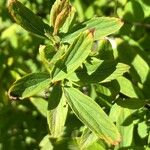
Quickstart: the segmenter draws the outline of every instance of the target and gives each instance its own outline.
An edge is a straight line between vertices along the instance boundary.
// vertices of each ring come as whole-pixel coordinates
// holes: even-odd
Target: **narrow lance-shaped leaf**
[[[23,5],[23,4],[16,0],[9,0],[8,3],[8,8],[10,13],[16,22],[17,23],[21,26],[26,30],[29,32],[33,33],[39,36],[46,37],[46,35],[51,34],[51,30],[50,26],[45,23],[29,9]]]
[[[85,95],[78,90],[72,87],[65,87],[64,90],[67,100],[68,103],[78,118],[92,131],[100,138],[104,140],[109,144],[117,145],[120,141],[120,135],[117,129],[111,120],[102,109],[98,104],[89,97]]]
[[[72,29],[72,33],[70,30],[70,33],[65,36],[62,40],[64,42],[68,43],[72,43],[75,38],[76,37],[82,32],[88,29],[94,28],[95,29],[94,40],[98,40],[111,34],[119,30],[123,24],[120,19],[116,18],[102,17],[96,17],[98,18],[94,18],[88,21],[84,22],[80,24],[80,23],[76,26],[74,27],[75,29]],[[74,30],[77,29],[79,30],[76,31]]]
[[[13,84],[9,90],[9,92],[8,93],[10,98],[15,99],[19,98],[22,99],[33,96],[34,95],[40,92],[49,87],[51,80],[49,76],[49,74],[45,73],[33,73],[29,74],[25,76],[13,83]]]
[[[75,71],[78,67],[82,65],[82,64],[85,60],[89,54],[90,53],[93,41],[93,30],[89,30],[89,31],[84,32],[79,35],[74,41],[70,47],[68,49],[66,53],[62,59],[57,63],[55,68],[54,69],[52,76],[53,76],[52,82],[59,81],[57,80],[62,80],[67,77],[67,76]]]
[[[66,103],[66,99],[64,95],[63,93],[62,95],[62,90],[60,86],[58,85],[54,86],[54,87],[48,100],[48,104],[47,117],[49,127],[51,135],[51,137],[55,138],[59,138],[63,133],[64,125],[66,120],[68,109],[68,105]]]

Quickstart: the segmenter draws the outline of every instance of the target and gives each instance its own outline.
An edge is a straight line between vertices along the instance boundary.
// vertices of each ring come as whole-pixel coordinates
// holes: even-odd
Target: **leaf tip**
[[[95,28],[90,28],[92,29],[88,29],[87,34],[89,36],[92,38],[94,38]]]
[[[89,33],[91,33],[94,37],[95,28],[91,28],[93,29],[89,29]]]
[[[8,0],[8,6],[9,6],[16,2],[16,0]]]
[[[112,142],[111,144],[113,145],[117,145],[121,142],[121,138],[119,136],[118,140]]]
[[[12,94],[10,90],[8,92],[8,97],[12,100],[17,100],[18,98],[16,95]]]
[[[124,23],[124,21],[120,19],[119,19],[118,20],[119,23],[122,27]]]

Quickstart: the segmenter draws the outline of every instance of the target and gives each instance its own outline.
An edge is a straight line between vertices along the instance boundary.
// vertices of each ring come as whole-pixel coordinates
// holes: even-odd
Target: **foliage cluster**
[[[0,72],[0,149],[40,149],[44,150],[49,149],[80,149],[84,150],[127,149],[133,149],[148,150],[150,146],[150,95],[149,91],[150,83],[150,53],[149,49],[150,29],[150,3],[146,0],[95,0],[91,1],[85,0],[58,0],[54,1],[42,0],[19,1],[15,0],[9,0],[7,5],[5,1],[0,1]],[[12,18],[11,22],[8,8]],[[21,25],[25,30],[20,27]]]

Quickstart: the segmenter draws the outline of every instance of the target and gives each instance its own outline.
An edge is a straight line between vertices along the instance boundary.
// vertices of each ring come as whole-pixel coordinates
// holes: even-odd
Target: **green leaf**
[[[138,1],[129,1],[125,6],[124,11],[124,15],[125,13],[124,18],[124,19],[130,22],[135,22],[142,21],[144,18],[144,13],[143,9],[141,5]]]
[[[40,145],[40,150],[53,150],[53,147],[52,142],[51,144],[49,137],[50,139],[49,135],[48,135],[44,136],[44,137],[40,142],[39,147]]]
[[[146,122],[147,121],[142,121],[144,122],[140,122],[138,125],[138,133],[141,138],[146,138],[144,137],[148,136],[148,126]]]
[[[96,144],[96,142],[84,150],[106,150],[106,148],[103,143],[97,142]]]
[[[46,100],[42,98],[38,97],[34,98],[33,96],[31,99],[30,97],[30,100],[32,103],[43,116],[46,117],[47,115],[47,108],[48,104]]]
[[[147,78],[150,71],[149,66],[149,60],[147,54],[144,50],[140,45],[140,44],[129,37],[128,36],[124,36],[124,40],[122,42],[121,40],[118,48],[119,54],[119,56],[120,60],[126,63],[131,65],[131,72],[134,79],[137,80],[141,83],[145,83],[148,78]],[[126,52],[125,50],[126,48]],[[132,68],[133,66],[133,70]],[[148,82],[150,82],[149,80]]]
[[[111,109],[110,114],[110,118],[114,121],[116,122],[116,126],[117,126],[121,134],[122,139],[118,146],[115,147],[116,149],[124,147],[127,147],[131,145],[133,137],[133,126],[134,128],[133,120],[131,116],[134,111],[126,108],[121,107],[116,104],[114,104]],[[130,121],[127,120],[131,119],[130,120]]]
[[[88,21],[81,23],[83,24],[77,24],[79,25],[75,26],[75,29],[73,29],[72,28],[72,32],[65,36],[62,40],[62,42],[72,43],[77,36],[82,32],[88,29],[95,29],[94,38],[94,40],[98,40],[111,34],[119,30],[123,24],[120,19],[116,18],[102,17],[96,17],[98,18],[94,18]],[[74,30],[77,29],[78,29],[78,30],[74,32]]]
[[[55,85],[57,86],[54,86],[50,96],[48,100],[48,104],[47,117],[49,128],[50,129],[51,137],[55,138],[59,138],[61,135],[62,137],[64,126],[66,119],[68,111],[68,106],[66,102],[66,98],[65,97],[63,93],[62,95],[62,90],[60,86],[59,85]]]
[[[23,28],[29,32],[33,33],[39,36],[46,37],[46,35],[51,33],[51,29],[50,26],[45,23],[37,16],[30,10],[21,3],[19,1],[15,0],[9,0],[8,3],[8,5],[9,11],[11,15],[17,23],[18,24],[23,27]]]
[[[10,98],[15,99],[19,98],[22,99],[33,96],[34,95],[42,91],[50,86],[51,80],[49,76],[49,74],[45,73],[33,73],[29,74],[25,76],[13,83],[13,84],[9,90],[9,92],[8,93]]]
[[[78,67],[82,65],[82,64],[89,54],[90,53],[93,41],[93,31],[90,30],[82,33],[76,38],[72,44],[68,49],[62,60],[61,60],[57,63],[55,68],[54,69],[52,77],[53,76],[52,82],[59,81],[57,80],[62,80],[67,77],[67,76],[75,71]]]
[[[41,60],[43,63],[45,67],[48,71],[50,74],[55,66],[56,62],[60,60],[63,56],[63,55],[65,52],[65,47],[62,46],[60,49],[56,50],[57,49],[53,46],[52,45],[46,46],[42,45],[44,46],[40,46],[39,51]]]
[[[115,61],[106,61],[93,58],[90,61],[85,63],[85,67],[87,67],[82,69],[82,70],[77,71],[77,77],[83,82],[91,83],[104,82],[108,82],[112,80],[116,79],[121,76],[126,72],[128,72],[129,68],[129,66],[125,64],[121,63],[116,64],[118,63]]]
[[[78,90],[72,87],[65,87],[64,90],[67,100],[68,103],[78,118],[92,131],[100,138],[104,140],[108,143],[110,144],[117,145],[120,141],[120,135],[117,129],[111,120],[101,108],[98,104],[89,97],[85,95]]]
[[[119,98],[119,99],[116,100],[116,102],[119,106],[130,109],[138,109],[142,107],[146,104],[146,101],[142,99],[134,98],[128,98],[123,100]]]
[[[120,88],[120,92],[125,95],[131,98],[142,98],[143,100],[144,97],[142,91],[129,80],[127,78],[123,77],[119,77],[117,80],[119,84]]]
[[[41,45],[39,49],[40,58],[45,67],[48,71],[50,73],[52,69],[52,66],[54,66],[50,64],[50,62],[52,58],[55,54],[56,52],[55,48],[51,45],[47,46],[43,45]]]
[[[118,43],[119,45],[117,49],[118,50],[119,58],[121,61],[126,63],[130,65],[131,67],[130,71],[131,73],[132,78],[135,82],[139,82],[141,84],[140,88],[141,88],[143,93],[144,93],[145,98],[149,98],[150,96],[149,88],[150,84],[150,79],[149,74],[150,76],[149,59],[147,53],[140,45],[140,44],[129,37],[125,35],[124,40],[118,40]]]
[[[84,133],[80,136],[82,137],[77,138],[77,142],[79,146],[80,149],[85,149],[94,143],[98,141],[98,136],[93,133],[90,133],[92,132],[88,129],[86,129],[82,132]]]

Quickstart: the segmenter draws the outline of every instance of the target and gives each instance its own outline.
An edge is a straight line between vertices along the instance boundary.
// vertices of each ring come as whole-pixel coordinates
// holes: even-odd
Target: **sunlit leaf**
[[[115,104],[115,105],[112,106],[110,113],[110,118],[116,122],[116,126],[117,126],[120,132],[122,139],[118,146],[115,147],[117,148],[126,147],[131,145],[132,140],[133,136],[133,129],[134,125],[133,123],[132,116],[130,116],[133,112],[132,110],[121,107]],[[130,119],[129,121],[127,120]]]
[[[148,136],[148,127],[146,122],[144,121],[138,124],[138,133],[141,138],[146,138],[144,137]]]
[[[115,32],[120,29],[123,24],[120,19],[115,18],[103,17],[99,17],[95,18],[92,18],[91,20],[84,22],[81,24],[77,25],[76,29],[78,29],[77,31],[70,33],[68,34],[70,35],[66,35],[62,40],[63,42],[72,43],[77,36],[82,32],[88,29],[95,29],[94,38],[94,40],[98,40],[111,34]]]
[[[47,115],[47,110],[48,102],[42,98],[35,97],[37,98],[32,97],[31,99],[30,97],[30,100],[32,103],[43,116],[46,117]]]
[[[9,94],[10,98],[15,99],[19,98],[22,99],[33,96],[34,95],[42,91],[50,86],[51,78],[50,80],[49,74],[45,73],[32,73],[30,74],[29,74],[25,76],[13,83],[13,84],[9,90]]]
[[[144,98],[142,91],[129,80],[127,78],[123,77],[119,77],[117,80],[119,84],[120,88],[120,92],[125,95],[132,98],[139,98],[137,97],[141,98]]]
[[[40,150],[53,150],[53,146],[50,140],[49,139],[49,135],[48,135],[44,136],[44,137],[41,141],[39,145],[40,146]]]
[[[81,137],[77,138],[77,142],[80,148],[81,149],[85,149],[94,143],[98,141],[98,139],[99,139],[97,135],[93,133],[88,129],[85,129],[82,134]]]
[[[64,89],[67,100],[68,103],[78,118],[92,131],[100,138],[104,140],[108,143],[110,144],[117,145],[120,141],[120,135],[117,129],[110,119],[109,118],[97,103],[95,102],[89,97],[85,95],[78,90],[72,87],[65,87]]]
[[[74,41],[70,47],[68,49],[66,53],[62,59],[57,63],[55,68],[54,69],[53,73],[53,77],[52,81],[54,82],[55,81],[62,80],[67,77],[67,75],[71,74],[72,73],[80,66],[90,53],[93,41],[93,31],[90,30],[80,34]]]
[[[51,137],[55,138],[59,138],[63,134],[64,126],[66,119],[68,110],[68,106],[66,102],[66,98],[65,97],[63,93],[62,95],[61,87],[58,85],[56,85],[53,89],[50,96],[48,100],[48,106],[47,115],[47,119],[49,127],[50,133],[51,133]]]

